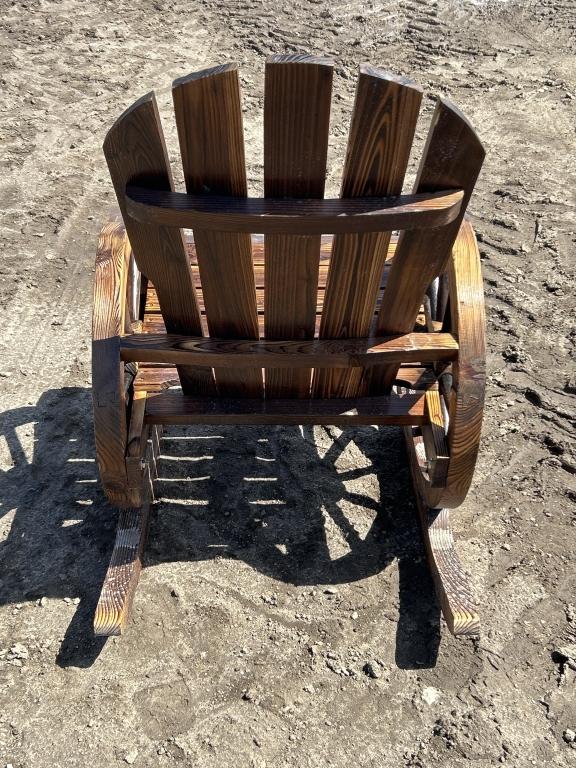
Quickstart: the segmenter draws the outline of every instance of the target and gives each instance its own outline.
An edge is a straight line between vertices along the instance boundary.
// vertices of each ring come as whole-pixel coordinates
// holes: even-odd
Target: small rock
[[[81,598],[77,597],[73,599],[72,602],[74,605],[78,605],[80,603],[80,599]]]
[[[358,615],[359,615],[357,611],[353,611],[351,615],[352,620],[354,620],[358,619]]]
[[[245,689],[242,695],[242,699],[249,702],[256,704],[258,703],[258,700],[256,691],[252,689]]]
[[[138,754],[138,752],[136,748],[132,748],[129,752],[128,751],[124,757],[124,762],[131,765],[136,761]]]
[[[531,358],[519,345],[511,344],[506,347],[502,355],[506,362],[515,363],[527,363],[531,362]]]
[[[179,598],[180,596],[180,594],[177,588],[172,588],[171,591],[171,596],[175,598]]]
[[[501,545],[501,549],[506,551],[510,551],[511,550],[511,546],[507,543],[505,543]]]
[[[563,736],[564,740],[568,743],[572,743],[576,742],[576,731],[570,728],[566,728],[563,734]]]
[[[16,643],[10,648],[9,653],[7,657],[9,659],[28,659],[29,653],[27,647],[20,643]]]
[[[424,688],[422,692],[422,698],[427,704],[431,706],[438,702],[440,698],[440,691],[433,687],[429,686]]]
[[[44,607],[46,606],[48,601],[46,597],[44,596],[39,599],[38,604],[40,607]]]
[[[338,593],[338,589],[334,587],[327,587],[324,591],[325,594],[332,595],[337,595]]]
[[[371,678],[376,679],[380,678],[382,674],[380,669],[377,663],[373,661],[369,661],[364,664],[363,669],[364,673]]]
[[[72,603],[72,599],[69,597],[64,597],[63,600],[66,604],[70,604]]]

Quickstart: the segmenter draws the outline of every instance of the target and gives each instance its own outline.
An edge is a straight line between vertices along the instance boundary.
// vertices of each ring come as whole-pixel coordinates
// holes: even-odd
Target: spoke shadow
[[[156,493],[160,501],[154,508],[144,566],[179,560],[191,561],[225,557],[241,559],[269,577],[296,585],[345,584],[378,574],[396,560],[399,568],[398,620],[396,634],[396,662],[402,669],[434,666],[440,639],[439,608],[425,561],[400,430],[365,427],[344,430],[316,427],[198,427],[168,431],[163,442]],[[34,406],[15,409],[0,416],[1,465],[0,486],[0,604],[47,598],[80,598],[56,659],[61,666],[90,667],[106,642],[92,635],[92,618],[112,548],[117,512],[107,504],[98,482],[93,439],[90,389],[72,387],[47,391]]]
[[[100,638],[95,638],[91,629],[92,617],[105,573],[116,522],[116,511],[107,504],[99,487],[91,421],[91,392],[87,388],[67,387],[45,392],[35,405],[14,409],[0,415],[0,583],[0,605],[28,600],[81,598],[77,606],[72,602],[68,610],[74,612],[57,657],[57,663],[84,667],[92,664],[104,645]],[[37,610],[52,610],[50,604]]]

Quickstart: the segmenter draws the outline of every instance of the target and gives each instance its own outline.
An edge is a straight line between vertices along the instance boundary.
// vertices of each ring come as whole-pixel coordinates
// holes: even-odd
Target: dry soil
[[[426,766],[574,766],[570,729],[576,731],[574,644],[576,640],[574,538],[576,522],[574,267],[575,234],[576,1],[509,2],[396,0],[381,2],[116,0],[0,1],[1,161],[0,551],[0,767],[32,768],[123,765],[213,767]],[[169,90],[173,78],[229,59],[241,65],[251,190],[261,192],[263,66],[266,55],[280,52],[322,52],[337,61],[327,193],[337,194],[358,63],[367,61],[421,82],[427,94],[418,136],[423,137],[436,94],[449,95],[470,118],[487,146],[487,161],[469,211],[479,234],[488,309],[489,391],[482,452],[472,493],[454,518],[460,553],[479,597],[483,627],[480,641],[456,641],[443,625],[423,556],[401,438],[395,430],[203,429],[168,433],[146,560],[128,632],[120,641],[98,642],[91,635],[91,617],[113,541],[115,515],[98,486],[91,423],[89,349],[92,275],[96,236],[113,196],[100,147],[107,128],[127,105],[152,88],[158,96],[173,161],[178,162]]]

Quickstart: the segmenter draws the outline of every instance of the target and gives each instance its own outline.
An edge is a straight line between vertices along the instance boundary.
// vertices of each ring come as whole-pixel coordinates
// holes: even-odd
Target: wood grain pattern
[[[315,400],[311,399],[225,399],[195,398],[166,391],[147,399],[145,420],[151,424],[195,424],[240,425],[268,424],[277,425],[323,424],[341,426],[358,424],[371,425],[393,425],[421,424],[425,422],[424,393],[414,393],[403,395],[394,394],[384,397]]]
[[[413,333],[395,336],[345,340],[257,341],[219,339],[194,339],[189,337],[169,335],[139,334],[123,337],[120,343],[120,354],[123,361],[152,362],[236,368],[253,366],[290,368],[298,367],[324,366],[332,368],[367,367],[380,363],[383,357],[388,361],[411,362],[431,362],[456,359],[458,346],[452,334],[430,333]]]
[[[426,391],[426,411],[429,423],[422,427],[422,435],[426,454],[428,475],[429,475],[431,487],[445,487],[449,461],[449,450],[441,403],[441,395],[436,386]]]
[[[450,393],[449,404],[448,446],[449,460],[444,487],[432,487],[422,456],[421,438],[415,438],[409,446],[413,463],[420,463],[421,473],[415,473],[419,493],[429,508],[453,508],[459,506],[465,498],[471,483],[479,449],[486,383],[485,360],[486,351],[484,298],[479,254],[473,230],[468,221],[462,224],[448,267],[451,320],[452,330],[459,343],[458,357],[452,364],[453,387]]]
[[[166,327],[170,332],[201,335],[202,331],[194,287],[181,232],[178,230],[137,222],[128,215],[125,204],[125,188],[130,183],[153,189],[173,190],[173,184],[154,94],[150,93],[143,97],[124,112],[108,132],[103,147],[128,236],[141,272],[155,284]],[[197,394],[215,394],[212,370],[179,370],[181,382],[186,392]]]
[[[202,201],[211,203],[212,196],[231,196],[232,202],[241,204],[247,193],[239,80],[236,65],[229,64],[198,72],[174,82],[172,91],[186,187],[188,195],[199,195]],[[220,223],[212,232],[197,228],[197,223],[185,223],[181,226],[193,227],[209,335],[225,338],[259,338],[250,236],[237,230],[226,231],[221,222],[228,216],[218,216]],[[222,395],[255,397],[263,393],[262,373],[259,369],[214,370],[218,390]],[[152,216],[148,212],[147,217],[152,222]]]
[[[135,390],[142,390],[153,394],[164,390],[169,387],[178,385],[178,378],[176,368],[168,365],[161,365],[141,364],[134,385]],[[398,374],[398,380],[409,389],[420,390],[424,391],[436,381],[433,369],[415,364],[409,364],[399,369]]]
[[[138,221],[152,223],[162,226],[193,228],[196,243],[203,243],[206,237],[221,233],[228,235],[232,233],[292,234],[301,236],[340,233],[381,233],[387,229],[386,240],[394,229],[410,230],[435,228],[449,224],[458,216],[464,192],[457,190],[444,190],[429,194],[381,196],[314,200],[295,199],[239,198],[228,196],[207,196],[152,190],[128,185],[126,191],[126,204],[129,215]],[[238,252],[233,250],[234,265],[241,261]],[[243,255],[249,241],[244,237]],[[387,243],[381,249],[386,253]]]
[[[333,66],[328,59],[294,55],[273,57],[266,62],[264,117],[264,185],[266,197],[323,198],[324,191]],[[302,339],[313,337],[315,328],[315,308],[321,240],[319,236],[270,235],[265,238],[265,334],[267,339],[291,338]],[[266,397],[308,397],[310,389],[311,370],[301,369],[297,372],[269,368],[266,372]]]
[[[124,227],[119,218],[109,222],[103,227],[99,237],[95,268],[92,331],[92,381],[94,424],[97,460],[102,485],[110,502],[119,506],[133,504],[127,490],[127,480],[124,458],[127,440],[126,419],[126,398],[124,382],[124,364],[120,359],[119,340],[124,328],[126,300],[126,280],[128,249]]]
[[[441,499],[442,506],[451,508],[459,506],[464,500],[471,484],[479,450],[484,407],[486,380],[486,342],[485,333],[486,323],[481,264],[476,240],[471,223],[464,221],[454,247],[448,270],[450,301],[451,325],[459,342],[459,353],[452,365],[453,387],[450,399],[448,439],[450,458],[446,486]]]
[[[431,192],[447,188],[458,188],[464,190],[464,197],[458,217],[450,224],[444,227],[427,231],[402,231],[390,272],[376,327],[378,335],[407,332],[412,330],[426,290],[432,281],[444,271],[454,242],[484,159],[485,151],[472,127],[463,115],[448,101],[441,99],[437,104],[414,188],[414,193]],[[394,366],[372,370],[370,377],[370,391],[375,394],[389,391],[396,374]]]
[[[117,219],[102,231],[96,265],[93,346],[94,411],[98,462],[108,498],[123,507],[112,556],[93,624],[97,635],[120,634],[125,628],[140,569],[163,424],[249,424],[404,425],[424,540],[444,616],[454,634],[477,635],[479,622],[467,577],[456,554],[447,509],[461,503],[469,488],[478,451],[485,389],[484,307],[479,257],[472,227],[461,220],[485,153],[467,121],[447,101],[438,104],[413,193],[427,196],[426,201],[402,198],[401,204],[412,206],[407,220],[375,199],[399,193],[420,102],[420,91],[405,81],[364,66],[361,71],[340,201],[323,201],[332,66],[327,60],[301,56],[275,57],[267,63],[265,117],[265,202],[247,200],[237,72],[230,64],[175,82],[174,102],[189,197],[174,193],[155,102],[149,94],[118,120],[106,137],[105,150],[131,242]],[[205,230],[196,218],[196,242],[185,244],[179,229],[183,209],[215,227],[222,216],[230,229],[251,215],[265,221],[266,239],[241,232]],[[414,225],[414,221],[439,212],[445,218],[427,219],[428,230],[405,229],[396,248],[387,233],[340,234],[361,218]],[[128,216],[125,195],[127,185],[137,204],[150,206],[141,224]],[[308,233],[335,217],[333,240]],[[130,268],[131,243],[142,271],[142,303],[137,270]],[[364,397],[355,372],[362,368],[372,396]],[[322,368],[313,385],[324,397],[310,397],[310,371]],[[306,205],[306,219],[287,223],[281,218],[299,214]],[[166,389],[177,381],[178,370],[185,394]],[[448,202],[442,190],[459,190]],[[260,372],[266,368],[265,399]],[[395,376],[399,388],[386,394]]]
[[[120,512],[113,552],[96,609],[93,627],[96,636],[108,636],[121,635],[125,630],[142,565],[141,561],[147,535],[149,518],[150,498],[149,493],[141,507],[123,510]],[[148,469],[144,486],[149,489],[151,481]]]
[[[428,508],[417,493],[417,505],[429,566],[432,574],[443,615],[452,634],[464,637],[477,637],[480,631],[480,620],[469,580],[455,549],[453,535],[451,530],[448,509],[434,510]],[[411,441],[411,434],[407,437]]]
[[[380,196],[393,196],[401,193],[422,96],[422,89],[414,84],[369,66],[362,66],[360,70],[346,156],[341,192],[342,198],[355,197],[367,199]],[[391,234],[389,230],[407,228],[398,222],[387,226],[383,220],[381,231],[360,236],[348,235],[335,237],[320,328],[320,338],[360,337],[369,334]],[[325,397],[352,396],[359,392],[362,371],[319,371],[315,372],[313,380],[313,395]]]

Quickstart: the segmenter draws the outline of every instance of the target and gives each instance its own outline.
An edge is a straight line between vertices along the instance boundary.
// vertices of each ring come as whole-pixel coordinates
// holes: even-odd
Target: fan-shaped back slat
[[[264,121],[264,184],[266,197],[323,198],[324,192],[333,66],[330,60],[307,56],[274,56],[266,62]],[[314,334],[321,236],[270,235],[265,237],[265,336],[269,339],[292,338],[297,339],[312,338]],[[294,370],[267,369],[265,377],[266,397],[308,397],[310,389],[311,369]]]
[[[106,136],[103,148],[129,238],[139,269],[155,285],[167,332],[202,335],[201,323],[191,271],[180,230],[141,223],[128,216],[125,205],[125,190],[128,183],[133,182],[141,186],[159,190],[173,190],[173,183],[154,93],[149,93],[134,104],[117,120]],[[211,369],[181,367],[178,370],[184,392],[190,394],[215,394],[214,382]]]
[[[246,198],[247,189],[239,82],[237,68],[232,63],[195,73],[173,83],[173,99],[187,192],[191,194],[226,195]],[[250,235],[245,233],[213,232],[195,229],[194,235],[209,334],[221,338],[258,339],[258,322]],[[258,369],[215,369],[215,378],[219,393],[229,396],[259,397],[263,392],[262,371]]]
[[[360,68],[340,197],[368,197],[400,195],[415,129],[422,96],[422,89],[409,81],[395,77],[381,70],[365,65]],[[351,338],[365,336],[369,334],[390,240],[391,232],[359,234],[335,235],[320,328],[320,338]],[[357,395],[362,373],[359,369],[333,370],[316,370],[313,380],[313,392],[315,397],[343,397]]]
[[[460,188],[465,192],[459,216],[450,224],[436,229],[404,231],[401,235],[390,271],[376,326],[376,334],[381,335],[407,332],[412,330],[426,290],[434,278],[443,272],[485,157],[485,151],[471,125],[455,106],[441,98],[437,104],[414,187],[414,192],[431,192],[445,188]],[[370,377],[370,392],[375,394],[389,391],[396,374],[397,366],[383,366],[372,371]]]

